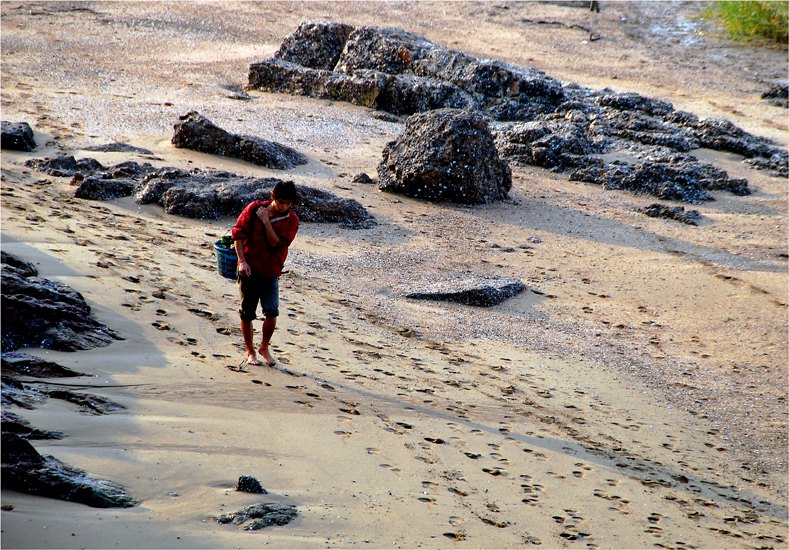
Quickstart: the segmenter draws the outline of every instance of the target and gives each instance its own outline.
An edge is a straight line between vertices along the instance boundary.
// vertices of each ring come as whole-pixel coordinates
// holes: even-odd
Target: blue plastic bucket
[[[220,244],[220,241],[216,241],[214,245],[217,261],[217,268],[220,275],[226,278],[236,280],[237,278],[237,255],[234,249],[226,248]]]

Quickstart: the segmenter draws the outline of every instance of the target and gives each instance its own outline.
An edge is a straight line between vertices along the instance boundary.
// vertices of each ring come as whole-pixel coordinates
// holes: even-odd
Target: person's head
[[[272,198],[274,209],[283,213],[290,209],[292,205],[298,203],[299,196],[293,181],[281,181],[277,183],[272,191]]]

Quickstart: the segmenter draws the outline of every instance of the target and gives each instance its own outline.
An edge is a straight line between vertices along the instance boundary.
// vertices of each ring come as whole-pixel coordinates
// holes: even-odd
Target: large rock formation
[[[500,159],[485,118],[478,113],[451,109],[442,109],[409,117],[403,134],[384,148],[382,160],[378,167],[379,189],[431,201],[446,201],[468,204],[484,204],[505,198],[511,187],[511,172],[507,162]]]
[[[179,122],[174,125],[174,134],[171,141],[176,147],[191,149],[196,151],[241,159],[259,165],[279,169],[288,169],[308,162],[307,158],[296,150],[281,144],[250,136],[241,136],[230,133],[220,128],[199,113],[192,111],[180,117]]]
[[[771,140],[751,135],[727,121],[699,119],[693,114],[675,110],[671,103],[631,93],[618,93],[608,89],[596,91],[570,83],[562,83],[532,68],[516,67],[497,60],[479,59],[435,44],[420,36],[399,29],[375,27],[353,27],[339,23],[304,23],[287,38],[274,58],[250,65],[249,88],[345,101],[403,116],[443,108],[477,110],[489,117],[500,153],[513,163],[537,165],[556,171],[575,171],[572,179],[690,202],[712,199],[709,189],[725,189],[742,195],[749,192],[746,180],[733,180],[720,170],[715,184],[701,174],[711,170],[688,153],[699,146],[741,154],[749,165],[780,177],[789,177],[789,153]],[[662,182],[621,181],[620,173],[660,174]],[[614,163],[603,163],[597,155],[616,152],[631,159]]]

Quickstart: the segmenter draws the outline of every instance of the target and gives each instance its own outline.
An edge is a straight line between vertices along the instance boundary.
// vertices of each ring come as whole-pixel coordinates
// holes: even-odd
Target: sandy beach
[[[65,433],[63,439],[31,442],[39,452],[123,486],[140,504],[126,509],[101,509],[4,490],[0,543],[5,548],[608,548],[787,548],[787,302],[787,181],[745,165],[738,155],[702,149],[692,153],[750,184],[748,197],[713,191],[715,201],[690,206],[703,216],[697,227],[639,213],[656,199],[578,182],[540,167],[513,167],[509,200],[475,207],[423,202],[351,181],[361,171],[375,178],[383,147],[402,132],[404,124],[375,118],[373,110],[346,103],[255,91],[248,102],[229,97],[246,83],[249,64],[269,58],[301,22],[325,19],[357,25],[397,26],[467,54],[539,69],[564,82],[656,97],[704,118],[723,118],[756,135],[789,145],[787,109],[768,104],[760,95],[786,76],[786,50],[738,45],[721,39],[710,23],[695,19],[697,2],[601,3],[600,14],[559,2],[2,2],[2,120],[29,122],[39,146],[32,152],[2,151],[2,250],[36,264],[41,276],[67,284],[82,294],[97,318],[124,338],[106,347],[68,353],[35,348],[20,350],[90,375],[53,381],[112,400],[126,409],[102,416],[82,414],[71,404],[51,398],[32,410],[11,409],[36,427]],[[281,315],[272,345],[278,366],[239,368],[244,359],[235,283],[218,276],[212,245],[236,220],[190,220],[126,198],[103,202],[75,199],[72,181],[35,171],[24,162],[59,154],[95,158],[106,166],[129,160],[287,179],[359,201],[377,219],[376,227],[353,230],[330,224],[302,223],[281,281]],[[188,111],[198,111],[225,129],[289,145],[309,157],[308,164],[281,171],[172,146],[173,124]],[[468,275],[519,278],[528,290],[491,309],[406,298],[408,287]],[[292,504],[299,512],[295,522],[251,532],[213,518],[257,502]],[[92,152],[84,148],[116,142],[147,149],[153,154]],[[233,490],[242,474],[259,479],[267,496]]]

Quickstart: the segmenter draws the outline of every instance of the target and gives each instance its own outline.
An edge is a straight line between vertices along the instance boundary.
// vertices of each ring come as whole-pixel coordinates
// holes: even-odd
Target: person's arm
[[[251,204],[243,210],[231,232],[231,237],[235,244],[235,248],[238,259],[238,272],[243,275],[247,276],[251,275],[251,268],[246,260],[244,253],[244,248],[248,235],[249,228],[251,224],[252,209],[253,205]]]
[[[251,268],[246,260],[243,252],[245,241],[244,239],[238,239],[234,241],[235,243],[235,248],[238,259],[238,269],[239,273],[245,276],[251,275]]]
[[[280,243],[280,239],[273,227],[270,221],[270,213],[267,207],[260,207],[256,213],[259,219],[263,222],[267,240],[272,247],[277,247]]]

